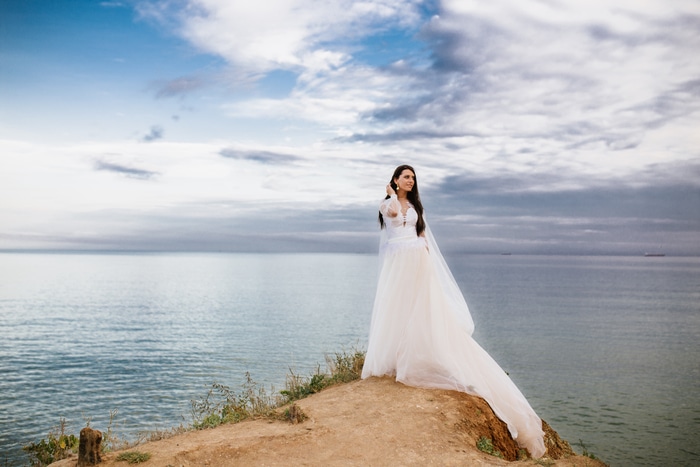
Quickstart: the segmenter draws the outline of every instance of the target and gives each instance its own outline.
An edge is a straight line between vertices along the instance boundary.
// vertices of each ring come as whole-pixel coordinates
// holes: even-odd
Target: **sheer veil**
[[[451,309],[461,326],[472,336],[474,329],[474,323],[466,301],[441,253],[427,221],[425,221],[425,236],[428,247],[432,265],[438,280],[445,294]]]
[[[459,323],[468,334],[472,335],[474,331],[474,323],[466,301],[449,268],[441,253],[427,221],[424,216],[425,225],[424,238],[428,249],[432,267],[438,281],[447,299],[450,310],[457,319]],[[388,236],[385,229],[381,229],[380,235],[379,256],[379,270],[381,271],[387,252],[388,240]]]

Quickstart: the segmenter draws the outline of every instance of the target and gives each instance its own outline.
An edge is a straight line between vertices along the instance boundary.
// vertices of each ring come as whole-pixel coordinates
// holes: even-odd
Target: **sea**
[[[325,357],[334,353],[365,349],[378,271],[377,256],[359,254],[118,253],[0,253],[0,465],[28,465],[22,446],[46,437],[64,419],[68,431],[77,434],[86,424],[104,431],[108,425],[121,439],[134,440],[145,433],[192,424],[191,400],[202,400],[215,382],[239,389],[248,376],[271,393],[281,390],[290,371],[305,376],[325,367]],[[613,466],[700,466],[700,257],[471,255],[456,254],[445,257],[469,304],[476,325],[475,338],[511,376],[538,414],[580,453],[586,452]]]

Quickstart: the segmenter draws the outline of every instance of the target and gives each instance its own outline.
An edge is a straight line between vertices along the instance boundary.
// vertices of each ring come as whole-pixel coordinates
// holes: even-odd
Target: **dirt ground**
[[[301,423],[264,419],[250,420],[206,430],[188,432],[163,440],[145,443],[128,450],[152,454],[149,460],[138,465],[145,467],[236,466],[521,466],[601,467],[605,464],[587,457],[575,455],[568,444],[545,424],[547,455],[543,459],[509,460],[518,458],[518,451],[505,426],[482,399],[454,391],[418,389],[402,385],[389,378],[372,378],[332,387],[295,403],[308,418]],[[481,436],[489,437],[505,459],[484,453],[475,447]],[[129,463],[116,461],[117,453],[108,453],[99,465],[126,467]],[[53,467],[74,467],[77,463],[77,456],[54,463]]]

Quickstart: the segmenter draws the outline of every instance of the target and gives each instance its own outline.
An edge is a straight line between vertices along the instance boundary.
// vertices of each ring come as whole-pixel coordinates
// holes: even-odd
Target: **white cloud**
[[[416,9],[421,1],[389,0],[371,0],[358,2],[350,0],[276,0],[260,2],[233,2],[226,0],[188,0],[185,7],[176,12],[180,22],[180,34],[202,50],[223,57],[244,73],[257,74],[280,68],[298,70],[322,70],[336,65],[347,55],[344,51],[348,44],[373,32],[396,25],[407,25],[416,24],[420,17]],[[170,10],[168,1],[155,4],[148,3],[141,6],[142,15],[166,22],[165,12]]]

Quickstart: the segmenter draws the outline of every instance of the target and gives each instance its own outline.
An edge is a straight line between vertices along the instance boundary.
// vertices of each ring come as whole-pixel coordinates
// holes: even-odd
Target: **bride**
[[[380,248],[381,267],[371,321],[368,348],[361,378],[388,375],[395,376],[397,381],[411,386],[455,390],[479,396],[486,400],[499,418],[505,422],[513,438],[534,457],[541,457],[545,452],[543,437],[542,422],[519,390],[505,372],[471,336],[474,326],[467,304],[452,275],[444,261],[425,221],[414,169],[406,164],[396,168],[391,181],[386,188],[387,196],[380,206],[379,220],[383,236]]]

